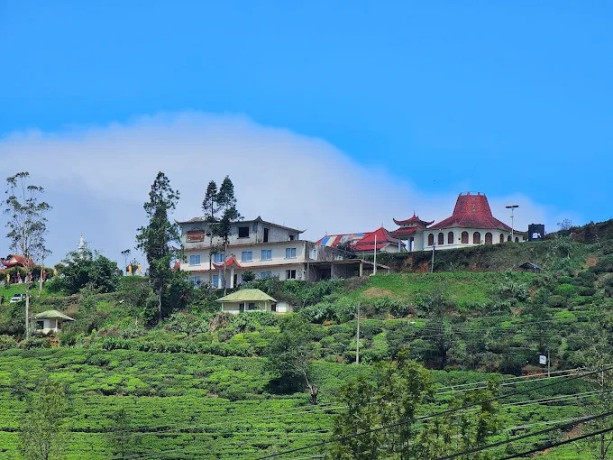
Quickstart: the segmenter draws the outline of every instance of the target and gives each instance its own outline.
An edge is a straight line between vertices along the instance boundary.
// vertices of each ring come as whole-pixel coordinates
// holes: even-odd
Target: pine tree
[[[158,300],[157,304],[158,322],[163,319],[163,301],[164,295],[172,278],[171,262],[180,257],[182,251],[173,247],[172,243],[180,244],[179,232],[177,225],[169,220],[169,213],[174,210],[180,195],[178,191],[172,189],[169,180],[163,172],[159,172],[151,188],[149,195],[149,201],[144,204],[144,208],[149,219],[149,224],[145,227],[139,227],[136,239],[138,248],[144,251],[149,265],[149,279]]]
[[[209,285],[212,285],[212,275],[213,239],[215,235],[213,230],[218,221],[217,215],[220,209],[218,201],[218,192],[216,182],[211,180],[207,187],[202,205],[202,209],[204,214],[204,220],[207,225],[207,235],[209,238],[210,247],[209,254]]]

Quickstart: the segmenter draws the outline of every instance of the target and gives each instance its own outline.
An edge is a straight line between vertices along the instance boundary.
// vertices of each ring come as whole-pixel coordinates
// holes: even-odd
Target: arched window
[[[480,232],[474,232],[473,235],[473,244],[480,244],[481,242],[481,237]]]
[[[485,244],[488,245],[492,245],[493,243],[493,238],[492,233],[488,232],[485,235]]]
[[[515,242],[519,243],[517,242],[519,242],[519,238],[517,237],[515,237]]]
[[[443,233],[439,233],[438,236],[438,245],[444,245],[444,235]]]
[[[504,235],[502,234],[500,234],[500,236],[499,240],[500,244],[503,244],[504,242]]]
[[[463,231],[461,235],[461,243],[464,244],[468,244],[469,242],[469,236],[468,232],[464,231]]]
[[[428,246],[433,246],[434,244],[434,236],[433,234],[429,234],[428,237]]]
[[[449,232],[448,235],[448,244],[454,244],[454,234],[453,232]]]
[[[507,240],[508,241],[510,242],[511,241],[511,237],[512,236],[508,235]]]

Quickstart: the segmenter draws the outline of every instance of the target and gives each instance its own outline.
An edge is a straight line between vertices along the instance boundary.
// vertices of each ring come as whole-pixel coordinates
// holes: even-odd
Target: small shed
[[[272,297],[258,289],[242,289],[216,300],[222,304],[222,312],[227,312],[235,314],[246,311],[258,311],[277,312],[277,301]]]
[[[74,319],[56,310],[48,310],[35,315],[36,325],[36,331],[45,334],[47,334],[51,332],[56,333],[62,330],[62,323],[66,321],[74,321]]]

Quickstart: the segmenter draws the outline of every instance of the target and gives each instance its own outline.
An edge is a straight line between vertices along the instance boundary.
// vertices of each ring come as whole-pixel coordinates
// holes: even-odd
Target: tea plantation
[[[470,271],[462,265],[463,255],[447,255],[433,274],[401,272],[362,279],[310,283],[258,280],[250,284],[297,306],[297,313],[280,316],[253,312],[232,316],[217,313],[219,293],[195,288],[187,308],[176,311],[157,326],[148,323],[147,308],[151,293],[145,277],[122,277],[113,292],[99,293],[89,288],[69,297],[54,289],[52,281],[32,299],[34,312],[55,308],[77,319],[59,335],[59,346],[53,346],[46,336],[23,340],[23,305],[3,303],[0,308],[0,458],[20,459],[19,438],[30,410],[28,402],[46,380],[63,389],[69,410],[61,425],[65,431],[59,459],[146,459],[243,458],[323,458],[328,452],[328,444],[312,446],[331,439],[337,415],[348,410],[339,401],[345,384],[359,377],[373,382],[382,365],[405,355],[428,368],[432,379],[432,393],[418,409],[415,432],[431,428],[436,413],[443,413],[472,391],[496,384],[497,425],[486,443],[501,442],[500,446],[488,450],[489,458],[501,458],[593,431],[594,426],[579,419],[613,409],[606,406],[611,376],[594,372],[596,355],[610,360],[613,283],[613,245],[609,239],[584,243],[561,238],[523,246],[544,267],[541,273],[528,273],[498,266],[517,245],[487,248],[475,260],[501,271]],[[318,387],[318,405],[310,405],[308,391],[300,382],[282,382],[269,361],[271,347],[287,327],[292,317],[304,322],[311,377]],[[539,459],[592,459],[598,447],[589,440],[544,450]],[[356,309],[360,306],[360,365],[356,365]],[[551,358],[550,377],[538,358],[549,351]],[[22,286],[0,287],[0,293],[7,299]],[[512,438],[549,429],[553,430],[508,443]],[[460,446],[460,427],[450,440]],[[477,406],[460,410],[470,418]]]

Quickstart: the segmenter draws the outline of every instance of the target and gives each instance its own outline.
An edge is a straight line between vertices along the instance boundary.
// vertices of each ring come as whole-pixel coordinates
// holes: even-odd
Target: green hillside
[[[187,307],[174,312],[160,324],[152,326],[148,311],[152,295],[145,277],[122,277],[111,292],[101,293],[90,287],[68,296],[50,282],[40,294],[34,290],[33,313],[54,308],[74,317],[75,323],[65,327],[55,348],[46,336],[23,340],[23,305],[6,303],[22,286],[0,287],[5,303],[0,308],[0,451],[2,458],[19,458],[18,445],[30,398],[39,392],[45,379],[64,389],[69,411],[62,425],[67,433],[61,458],[75,459],[90,458],[256,458],[304,447],[294,454],[277,458],[307,458],[325,454],[329,446],[308,447],[331,438],[336,417],[348,409],[340,402],[344,385],[359,376],[374,383],[384,364],[405,355],[430,369],[434,390],[417,412],[422,417],[446,410],[489,381],[499,384],[496,398],[498,426],[487,442],[503,441],[570,421],[571,425],[491,450],[494,459],[590,431],[593,426],[572,421],[599,410],[593,403],[601,401],[595,373],[583,378],[574,377],[594,367],[593,350],[613,350],[610,331],[613,291],[613,242],[605,238],[583,242],[564,237],[541,242],[474,249],[473,262],[464,263],[467,250],[441,252],[433,274],[409,272],[414,255],[387,258],[402,271],[368,278],[310,283],[261,280],[250,283],[280,300],[286,300],[297,306],[297,313],[280,316],[262,313],[220,314],[215,300],[221,294],[200,288],[191,293]],[[302,336],[310,354],[310,372],[319,389],[317,406],[309,404],[309,394],[299,381],[283,382],[269,363],[270,350],[295,318],[305,324]],[[593,446],[571,444],[547,450],[539,459],[592,458]],[[544,268],[538,273],[510,270],[522,261],[534,261]],[[355,365],[358,304],[360,309],[360,365]],[[551,378],[538,358],[548,350],[551,357]],[[430,421],[415,424],[416,433],[433,427]]]

